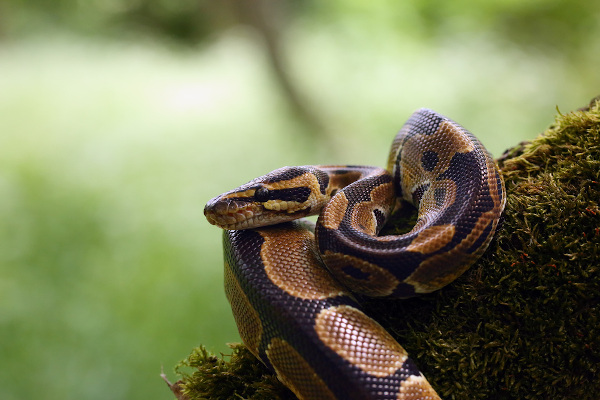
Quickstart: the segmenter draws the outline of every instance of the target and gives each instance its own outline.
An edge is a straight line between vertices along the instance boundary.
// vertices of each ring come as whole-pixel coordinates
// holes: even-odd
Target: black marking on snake
[[[480,166],[476,155],[472,152],[467,153],[457,153],[452,157],[448,169],[437,178],[439,180],[452,179],[456,185],[456,192],[455,201],[444,209],[439,217],[436,221],[435,225],[453,224],[456,230],[452,239],[446,245],[429,255],[441,254],[446,252],[453,248],[468,235],[473,232],[474,227],[478,220],[484,213],[492,210],[495,206],[494,202],[489,192],[489,184],[473,177],[465,176],[466,171],[472,171]],[[457,216],[463,214],[462,209],[469,206],[473,208],[470,217],[457,220]],[[490,232],[489,231],[484,235],[485,231],[476,241],[480,246]],[[480,196],[474,198],[470,197],[472,192],[480,192]],[[490,223],[485,229],[487,230],[492,228]],[[476,251],[475,243],[471,248]]]
[[[376,227],[376,231],[379,232],[379,231],[383,226],[386,220],[386,216],[382,210],[381,212],[381,210],[377,208],[373,210],[373,213],[375,217],[377,225]]]
[[[406,123],[406,126],[411,126],[415,134],[419,134],[430,135],[434,134],[438,131],[440,124],[446,119],[440,115],[436,113],[431,112],[431,110],[423,110],[419,112],[412,115]]]
[[[480,186],[484,183],[478,178],[471,176],[465,176],[466,174],[471,175],[468,171],[479,171],[480,167],[480,163],[473,151],[468,153],[456,153],[452,158],[447,169],[437,177],[436,181],[449,180],[454,181],[456,186],[454,202],[444,209],[442,215],[439,219],[437,224],[441,225],[455,223],[456,216],[462,215],[463,209],[470,206],[475,199],[471,198],[473,193],[480,191]],[[478,218],[483,210],[478,210],[479,212],[474,212],[470,222],[462,221],[468,225],[467,230],[471,230]]]
[[[322,194],[326,194],[326,190],[329,184],[329,176],[326,172],[319,169],[315,169],[314,174],[319,184],[320,192]]]
[[[341,234],[336,230],[332,230],[318,224],[315,231],[319,249],[326,249],[339,254],[346,254],[361,259],[368,260],[368,262],[387,270],[402,281],[410,275],[418,265],[430,256],[416,252],[404,252],[401,259],[396,255],[386,252],[382,252],[389,244],[389,242],[380,241],[375,238],[370,237],[360,232],[357,233],[358,237],[353,234],[356,231],[350,231],[347,225],[340,226],[339,230],[344,230],[349,237],[352,232],[352,238],[349,240],[342,240],[334,239]],[[395,247],[400,248],[408,246],[416,237],[416,233],[408,233],[395,241]],[[366,242],[361,248],[354,247],[352,241],[358,239],[362,240]],[[347,222],[343,220],[343,225]]]
[[[229,204],[240,203],[244,203],[255,202],[256,200],[254,196],[251,196],[247,197],[232,197],[224,200]]]
[[[429,172],[433,171],[439,160],[439,156],[438,156],[437,152],[431,150],[428,150],[424,151],[421,159],[421,163],[424,170]]]
[[[466,251],[468,253],[473,253],[478,250],[487,239],[489,236],[493,227],[493,223],[490,221],[477,239]]]
[[[498,171],[495,171],[495,180],[496,178],[498,196],[502,199],[504,195],[502,188],[502,181]]]
[[[345,166],[340,166],[339,168],[332,171],[331,173],[334,175],[342,175],[356,172],[357,169],[360,170],[364,169],[366,167],[359,165],[343,165]]]
[[[365,178],[342,189],[346,195],[350,203],[356,203],[372,201],[371,195],[372,189],[381,185],[392,182],[392,177],[388,174],[383,175],[378,175]]]
[[[414,297],[417,295],[415,291],[415,289],[412,285],[401,282],[396,288],[393,293],[393,297],[394,296],[398,298],[409,298]]]
[[[413,204],[418,206],[421,200],[424,193],[429,189],[430,185],[431,184],[427,183],[416,188],[412,194],[412,198]]]
[[[267,175],[265,178],[264,183],[274,183],[293,179],[311,171],[306,167],[288,167],[282,171],[279,171],[271,176]]]
[[[399,153],[396,161],[396,165],[394,169],[394,175],[393,180],[395,189],[395,193],[398,198],[403,198],[403,191],[401,182],[402,172],[400,164],[400,153]]]
[[[269,200],[295,201],[300,203],[305,202],[309,198],[311,193],[311,189],[307,187],[299,187],[295,188],[290,188],[274,190],[269,190]]]
[[[444,205],[445,201],[446,193],[446,189],[444,188],[436,188],[434,192],[434,198],[436,206],[441,207]]]
[[[260,259],[260,244],[264,241],[260,235],[256,232],[251,230],[235,230],[233,231],[227,230],[223,232],[223,241],[225,260],[230,266],[235,277],[244,292],[248,293],[250,297],[261,296],[252,283],[253,274],[247,274],[248,270],[258,269],[261,266],[255,261]],[[238,245],[243,242],[243,246]]]
[[[342,272],[348,276],[356,279],[363,280],[367,280],[371,275],[371,274],[364,272],[350,264],[347,265],[341,268]]]

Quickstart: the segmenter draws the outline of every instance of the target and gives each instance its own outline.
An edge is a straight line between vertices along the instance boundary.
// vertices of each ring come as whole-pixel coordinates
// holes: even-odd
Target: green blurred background
[[[161,366],[172,380],[172,367],[200,342],[215,352],[227,352],[226,343],[239,340],[222,288],[221,231],[205,222],[202,210],[207,199],[280,166],[322,163],[385,164],[392,137],[414,109],[428,106],[460,122],[481,138],[495,156],[520,141],[533,137],[551,122],[557,106],[563,112],[582,106],[600,91],[600,8],[588,0],[402,1],[274,1],[264,0],[188,1],[153,0],[33,1],[5,0],[0,3],[0,399],[167,399],[173,397],[159,377]]]

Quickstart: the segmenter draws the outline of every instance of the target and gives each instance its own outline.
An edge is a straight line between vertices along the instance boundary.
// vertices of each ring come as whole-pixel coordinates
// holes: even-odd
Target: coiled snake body
[[[439,397],[401,347],[380,325],[362,312],[351,292],[367,296],[404,298],[440,289],[464,272],[486,249],[494,234],[506,201],[503,180],[492,157],[477,139],[458,124],[430,110],[422,109],[413,114],[394,139],[386,169],[358,166],[317,166],[283,167],[213,199],[204,207],[208,222],[224,228],[225,274],[226,292],[242,339],[251,352],[273,371],[301,399],[435,399]],[[398,199],[407,200],[418,207],[418,219],[413,229],[404,235],[377,236]],[[314,231],[306,222],[291,221],[311,214],[320,214]]]

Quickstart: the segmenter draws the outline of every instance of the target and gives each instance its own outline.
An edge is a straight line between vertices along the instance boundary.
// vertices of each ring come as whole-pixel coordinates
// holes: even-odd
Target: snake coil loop
[[[402,347],[375,321],[362,312],[352,293],[369,296],[405,298],[438,290],[458,277],[484,253],[496,231],[506,200],[503,180],[491,155],[474,136],[455,122],[428,109],[421,109],[413,114],[394,138],[386,169],[364,166],[306,166],[281,168],[210,200],[204,211],[209,222],[225,229],[224,238],[226,295],[231,305],[241,338],[252,353],[277,374],[278,378],[301,399],[373,399],[419,400],[440,399]],[[418,206],[418,218],[413,230],[403,235],[377,236],[395,206],[400,198]],[[295,219],[319,213],[316,227]]]

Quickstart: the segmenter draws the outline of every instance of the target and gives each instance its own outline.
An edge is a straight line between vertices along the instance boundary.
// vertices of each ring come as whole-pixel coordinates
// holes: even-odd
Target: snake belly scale
[[[393,140],[386,170],[375,167],[346,165],[306,166],[281,168],[210,200],[203,211],[209,222],[224,228],[225,288],[241,338],[250,351],[268,367],[301,399],[382,399],[411,400],[440,399],[401,346],[375,321],[362,312],[352,293],[368,296],[405,298],[438,290],[458,277],[484,253],[496,231],[506,200],[503,180],[491,155],[473,135],[453,121],[431,110],[421,109],[412,115]],[[404,235],[377,236],[401,198],[418,207],[418,219],[412,230]],[[314,214],[320,215],[315,226],[295,219]]]

